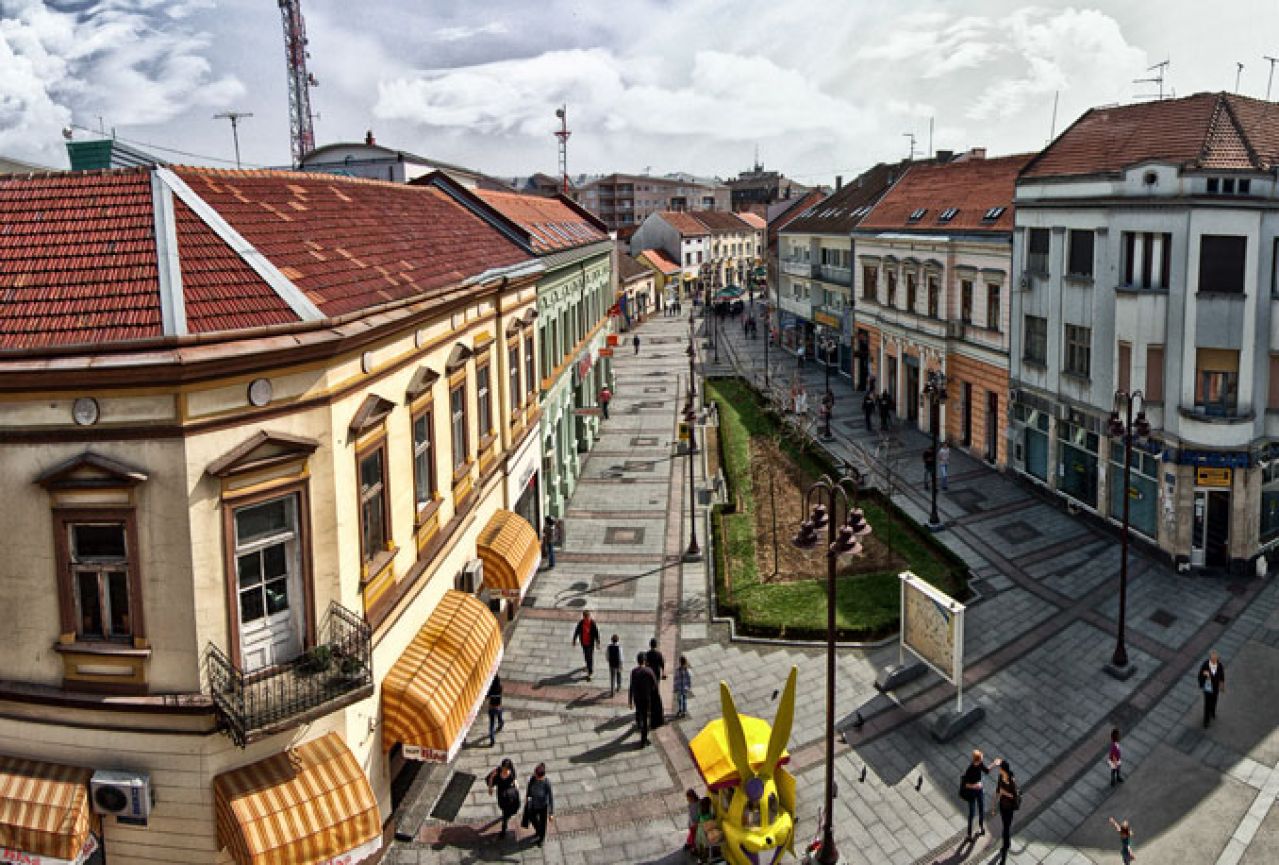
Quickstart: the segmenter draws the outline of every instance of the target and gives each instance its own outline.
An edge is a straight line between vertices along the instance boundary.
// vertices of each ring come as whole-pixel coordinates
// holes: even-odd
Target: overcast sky
[[[1235,88],[1237,62],[1244,63],[1239,92],[1264,98],[1270,66],[1262,55],[1279,56],[1279,0],[1046,2],[1030,5],[1002,0],[520,0],[302,0],[310,42],[317,144],[360,139],[371,127],[380,143],[504,176],[556,171],[555,107],[567,103],[570,125],[569,173],[686,171],[728,177],[750,167],[757,146],[763,163],[807,183],[824,182],[908,153],[907,132],[915,132],[920,155],[928,148],[931,117],[935,149],[986,146],[992,154],[1039,149],[1049,138],[1056,93],[1058,133],[1089,106],[1134,100],[1155,91],[1152,84],[1133,84],[1152,63],[1171,58],[1166,88],[1179,94]],[[254,113],[240,125],[245,163],[279,166],[290,161],[283,38],[277,0],[0,0],[0,154],[58,167],[67,165],[61,132],[66,125],[113,129],[123,138],[176,148],[194,157],[156,151],[177,161],[207,163],[233,157],[230,126],[210,117],[227,109]]]

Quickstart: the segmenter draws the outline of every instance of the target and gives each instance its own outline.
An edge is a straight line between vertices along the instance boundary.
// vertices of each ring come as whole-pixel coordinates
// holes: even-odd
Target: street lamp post
[[[765,388],[770,390],[769,351],[769,346],[772,336],[771,324],[772,316],[772,311],[771,298],[768,294],[766,281],[764,285],[765,305],[765,333],[764,356],[765,369],[764,374]]]
[[[1144,411],[1144,394],[1140,390],[1130,393],[1118,389],[1114,395],[1114,406],[1110,418],[1108,431],[1111,436],[1122,437],[1124,445],[1124,472],[1123,470],[1120,588],[1116,644],[1110,664],[1105,669],[1117,678],[1127,679],[1133,670],[1129,663],[1125,639],[1126,617],[1126,597],[1128,570],[1130,481],[1132,446],[1134,438],[1148,439],[1151,428]],[[1121,410],[1125,411],[1125,417],[1121,419]]]
[[[861,540],[873,531],[865,520],[863,511],[856,506],[857,481],[849,476],[836,480],[824,475],[810,487],[805,495],[805,505],[810,514],[791,543],[798,548],[809,549],[818,545],[818,529],[827,528],[827,662],[826,667],[825,776],[824,805],[820,846],[816,861],[822,865],[836,865],[840,859],[833,835],[834,760],[836,589],[837,560],[842,556],[856,556],[862,553]],[[842,502],[846,521],[837,527],[839,506]]]
[[[945,374],[938,369],[928,370],[924,392],[930,402],[930,424],[932,435],[931,502],[931,510],[929,518],[930,527],[935,529],[941,525],[937,505],[937,495],[938,483],[937,472],[940,416],[939,406],[947,400],[946,386],[947,382]]]
[[[702,557],[697,538],[696,525],[695,469],[694,455],[696,450],[696,440],[695,425],[697,414],[694,402],[695,388],[694,384],[696,351],[695,347],[692,312],[690,310],[690,337],[687,353],[689,360],[689,386],[684,416],[688,437],[688,460],[690,523],[690,543],[682,559],[687,562],[700,561]]]

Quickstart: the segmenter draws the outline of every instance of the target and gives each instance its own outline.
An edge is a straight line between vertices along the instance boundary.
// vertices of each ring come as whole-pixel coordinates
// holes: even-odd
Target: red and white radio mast
[[[314,148],[313,116],[310,103],[309,89],[319,83],[307,70],[308,42],[305,31],[305,24],[300,7],[300,0],[278,0],[283,21],[289,89],[290,129],[292,159],[295,167],[301,164],[302,158]]]

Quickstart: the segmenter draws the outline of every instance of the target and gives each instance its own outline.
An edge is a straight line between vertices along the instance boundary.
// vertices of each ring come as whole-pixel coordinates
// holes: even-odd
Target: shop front
[[[542,431],[539,429],[528,434],[516,452],[507,458],[505,476],[505,502],[507,509],[517,513],[533,526],[539,526],[541,522],[541,455],[540,450]]]
[[[1098,505],[1099,435],[1082,424],[1061,421],[1058,426],[1057,490],[1091,508],[1096,509]]]
[[[1134,445],[1130,462],[1129,483],[1127,489],[1129,527],[1152,541],[1158,540],[1159,501],[1159,465],[1158,446],[1152,453],[1139,449]],[[1109,476],[1107,481],[1109,513],[1112,519],[1121,520],[1123,515],[1123,484],[1125,449],[1122,442],[1112,440],[1110,444]]]

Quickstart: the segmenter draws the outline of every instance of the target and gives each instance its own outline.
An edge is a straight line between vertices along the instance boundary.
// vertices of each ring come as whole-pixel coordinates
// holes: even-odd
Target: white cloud
[[[508,32],[506,25],[501,20],[476,26],[457,26],[440,28],[434,31],[433,35],[436,40],[443,42],[458,42],[483,36],[502,35]]]

